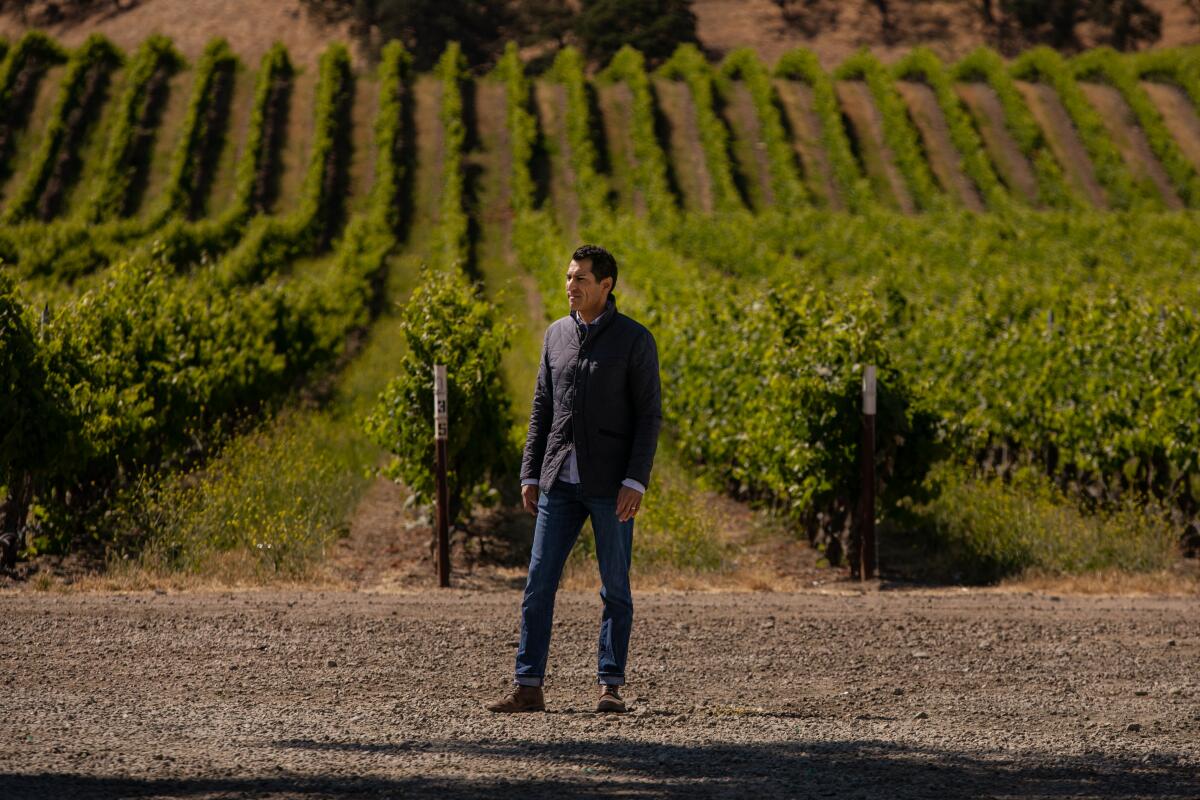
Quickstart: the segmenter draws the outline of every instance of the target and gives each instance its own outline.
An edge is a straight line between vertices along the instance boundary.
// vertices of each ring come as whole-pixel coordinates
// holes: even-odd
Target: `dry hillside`
[[[814,50],[827,68],[838,63],[857,48],[867,47],[887,61],[918,44],[931,45],[944,59],[955,60],[983,43],[1008,51],[1029,44],[1003,35],[985,23],[977,3],[962,0],[759,0],[694,0],[699,38],[712,55],[719,56],[738,46],[751,45],[771,64],[786,50],[802,45]],[[225,36],[233,50],[252,64],[274,40],[283,42],[298,63],[314,62],[326,42],[335,39],[350,40],[347,25],[329,26],[314,18],[301,0],[258,2],[243,0],[117,0],[112,5],[96,4],[96,10],[80,21],[43,24],[44,29],[68,45],[78,44],[90,32],[100,31],[122,48],[132,49],[153,32],[166,34],[187,57],[197,56],[212,37]],[[1200,43],[1200,4],[1194,0],[1144,0],[1147,6],[1161,15],[1161,35],[1153,46],[1174,46]],[[13,39],[28,27],[27,21],[52,19],[54,3],[0,4],[0,35]],[[1077,32],[1080,47],[1103,43],[1101,32],[1081,26]],[[29,8],[25,21],[16,9],[23,4]],[[879,7],[889,8],[886,21]]]

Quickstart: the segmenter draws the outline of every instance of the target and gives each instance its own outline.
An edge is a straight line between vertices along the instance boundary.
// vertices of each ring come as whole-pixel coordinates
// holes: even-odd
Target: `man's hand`
[[[539,497],[539,486],[535,484],[522,485],[522,499],[524,509],[530,513],[536,516]]]
[[[616,512],[619,521],[624,522],[633,519],[639,510],[643,494],[628,486],[623,486],[619,489]]]

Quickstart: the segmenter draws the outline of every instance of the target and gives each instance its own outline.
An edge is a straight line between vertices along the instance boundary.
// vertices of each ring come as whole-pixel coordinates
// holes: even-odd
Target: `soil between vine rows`
[[[595,715],[594,654],[600,603],[595,593],[561,593],[549,667],[546,714],[492,715],[481,705],[507,690],[517,636],[519,591],[386,593],[259,590],[215,593],[5,593],[0,598],[0,797],[643,797],[1200,797],[1200,616],[1195,598],[1064,597],[984,591],[636,594],[626,715]]]

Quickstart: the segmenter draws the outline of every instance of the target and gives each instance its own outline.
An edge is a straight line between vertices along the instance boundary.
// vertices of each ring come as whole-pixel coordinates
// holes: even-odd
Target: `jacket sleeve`
[[[548,353],[549,329],[543,341],[542,354],[535,389],[521,468],[521,482],[539,480],[548,439],[553,419],[553,391]]]
[[[660,374],[656,344],[650,331],[645,331],[635,344],[630,362],[628,380],[633,411],[633,425],[631,454],[625,477],[648,487],[650,474],[662,423]]]

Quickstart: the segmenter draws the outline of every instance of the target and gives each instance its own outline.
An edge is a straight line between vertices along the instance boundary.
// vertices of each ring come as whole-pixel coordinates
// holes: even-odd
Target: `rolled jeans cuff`
[[[599,675],[597,679],[597,684],[602,685],[621,686],[625,685],[625,679],[623,675]]]
[[[514,685],[539,687],[543,685],[544,677],[534,676],[516,676],[514,679]]]

